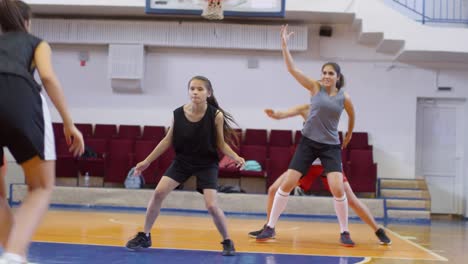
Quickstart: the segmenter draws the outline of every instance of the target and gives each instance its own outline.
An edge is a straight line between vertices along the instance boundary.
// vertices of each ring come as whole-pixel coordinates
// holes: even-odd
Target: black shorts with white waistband
[[[289,165],[289,169],[295,170],[299,172],[303,175],[305,175],[309,169],[310,165],[319,157],[321,162],[324,169],[324,174],[327,174],[331,172],[342,172],[341,145],[327,144],[317,142],[310,139],[304,136],[302,136],[298,145],[296,149],[293,157]]]

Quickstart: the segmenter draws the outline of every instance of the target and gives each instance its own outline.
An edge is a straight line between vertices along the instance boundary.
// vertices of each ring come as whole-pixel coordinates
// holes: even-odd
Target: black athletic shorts
[[[186,162],[182,160],[175,159],[171,164],[164,174],[165,175],[181,184],[185,182],[189,178],[192,176],[196,176],[197,182],[197,192],[203,193],[203,189],[217,189],[218,185],[218,162],[213,162],[206,165],[195,165],[192,163]]]
[[[302,136],[298,145],[296,149],[293,157],[289,165],[289,169],[295,170],[299,172],[303,175],[305,175],[314,161],[319,157],[324,169],[324,173],[325,175],[331,172],[342,172],[341,145],[327,144],[317,142]]]
[[[55,145],[51,120],[46,101],[37,88],[33,86],[30,82],[19,76],[0,73],[0,165],[3,165],[3,147],[7,147],[14,157],[17,163],[22,163],[36,156],[44,160],[56,160]]]

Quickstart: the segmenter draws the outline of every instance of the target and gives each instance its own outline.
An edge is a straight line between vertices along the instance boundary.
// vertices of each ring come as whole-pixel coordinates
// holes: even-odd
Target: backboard
[[[284,17],[285,13],[285,0],[223,0],[224,17]],[[201,15],[203,8],[206,4],[207,0],[146,0],[146,14],[153,14],[176,15]]]

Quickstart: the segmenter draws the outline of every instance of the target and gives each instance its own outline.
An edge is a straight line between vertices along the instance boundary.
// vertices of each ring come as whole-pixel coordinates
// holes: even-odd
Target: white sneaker
[[[27,262],[20,262],[12,260],[6,259],[6,258],[2,256],[0,259],[0,264],[37,264],[39,263]]]

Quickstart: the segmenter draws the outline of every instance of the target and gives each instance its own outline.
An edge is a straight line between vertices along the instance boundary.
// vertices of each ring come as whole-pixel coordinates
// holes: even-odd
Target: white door
[[[463,207],[464,191],[463,184],[463,171],[464,125],[463,110],[465,101],[458,99],[419,98],[417,108],[417,118],[416,141],[417,146],[416,169],[418,174],[425,177],[431,197],[431,213],[456,214],[463,214]]]

